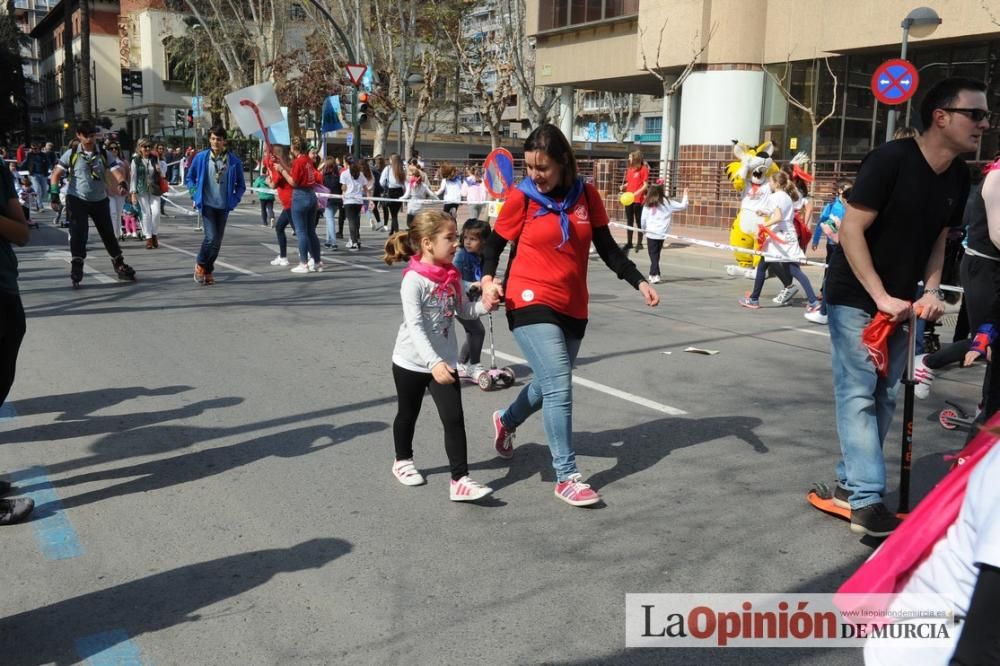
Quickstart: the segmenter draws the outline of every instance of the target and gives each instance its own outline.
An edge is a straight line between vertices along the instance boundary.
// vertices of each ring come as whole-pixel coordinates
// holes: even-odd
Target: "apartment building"
[[[36,40],[30,40],[26,45],[22,46],[21,53],[24,59],[24,67],[30,119],[33,126],[43,123],[43,105],[42,90],[40,86],[41,74],[41,62],[39,44]],[[12,11],[22,33],[29,35],[55,4],[55,0],[13,0],[9,3]]]

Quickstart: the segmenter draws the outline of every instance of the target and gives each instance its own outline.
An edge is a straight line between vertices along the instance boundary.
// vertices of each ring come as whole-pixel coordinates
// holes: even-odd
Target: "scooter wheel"
[[[482,390],[487,391],[493,389],[493,380],[488,372],[483,372],[479,377],[477,381],[478,385]]]
[[[500,377],[506,386],[509,386],[514,384],[516,377],[513,371],[510,367],[504,367],[500,369]]]
[[[941,426],[948,430],[954,430],[957,428],[957,424],[952,420],[958,418],[958,415],[954,409],[946,408],[940,411],[938,419]]]

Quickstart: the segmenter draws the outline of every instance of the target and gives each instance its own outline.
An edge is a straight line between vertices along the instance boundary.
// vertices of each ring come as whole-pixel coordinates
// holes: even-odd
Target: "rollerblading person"
[[[112,222],[108,197],[105,182],[105,175],[109,170],[123,196],[128,190],[120,162],[113,152],[106,151],[97,143],[98,129],[90,120],[82,120],[77,124],[76,135],[79,145],[66,151],[53,168],[50,178],[50,193],[53,210],[58,210],[60,204],[59,183],[64,174],[67,178],[66,213],[69,229],[70,250],[72,258],[71,277],[74,287],[78,285],[82,276],[83,263],[86,259],[89,221],[92,220],[110,257],[114,260],[122,255]]]
[[[135,272],[133,268],[124,262],[124,258],[120,255],[112,260],[112,264],[117,276],[120,281],[135,281]]]

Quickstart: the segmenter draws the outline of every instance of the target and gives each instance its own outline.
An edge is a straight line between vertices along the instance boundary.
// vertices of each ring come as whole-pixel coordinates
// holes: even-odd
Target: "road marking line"
[[[215,261],[215,265],[223,267],[252,277],[261,277],[260,274],[254,272],[234,265],[219,261]],[[197,258],[197,254],[184,249],[163,243],[159,243],[159,246],[165,248],[190,256]]]
[[[688,414],[684,410],[660,403],[586,379],[574,375],[571,381],[580,385],[651,409],[665,414],[678,416]],[[507,361],[528,366],[528,362],[524,359],[497,351],[496,356]]]
[[[0,422],[8,422],[13,420],[17,415],[17,413],[13,403],[8,401],[0,405]]]
[[[75,645],[78,656],[86,662],[88,666],[116,666],[120,664],[128,664],[132,666],[142,666],[142,656],[140,648],[129,640],[128,634],[121,628],[85,637],[76,640]]]
[[[35,504],[34,513],[30,521],[44,556],[50,560],[58,560],[74,558],[84,554],[76,533],[65,514],[60,500],[48,477],[45,467],[37,466],[12,474],[11,479],[19,488],[35,487],[30,490],[25,490],[18,493],[34,500]]]
[[[340,259],[334,258],[327,254],[323,259],[324,262],[336,263],[366,270],[377,273],[386,273],[390,271],[389,270],[376,268]],[[279,246],[262,242],[261,245],[275,252],[279,252]]]
[[[85,263],[83,267],[84,274],[91,276],[99,282],[107,284],[114,284],[119,281],[115,278],[110,277],[93,268],[89,265]],[[47,250],[43,257],[48,260],[62,260],[70,264],[73,262],[69,251]]]
[[[806,328],[800,328],[786,325],[781,327],[782,328],[788,330],[814,335],[826,337],[830,337],[829,331],[818,330]]]

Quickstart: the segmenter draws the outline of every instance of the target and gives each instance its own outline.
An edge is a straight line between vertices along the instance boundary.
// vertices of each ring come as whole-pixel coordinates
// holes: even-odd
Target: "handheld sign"
[[[487,157],[483,169],[483,182],[488,192],[494,197],[503,198],[514,183],[514,176],[513,157],[509,151],[504,148],[496,148]]]

